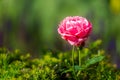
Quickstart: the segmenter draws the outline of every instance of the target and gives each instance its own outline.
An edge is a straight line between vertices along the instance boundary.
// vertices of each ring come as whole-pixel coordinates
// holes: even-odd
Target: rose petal
[[[76,28],[73,28],[69,30],[69,34],[74,35],[79,32],[78,31]]]
[[[77,37],[80,38],[84,38],[86,36],[86,32],[83,30],[81,31],[80,31],[77,33],[76,34]]]

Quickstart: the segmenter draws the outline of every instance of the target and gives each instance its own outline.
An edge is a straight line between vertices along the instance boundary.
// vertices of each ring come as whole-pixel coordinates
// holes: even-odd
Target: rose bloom
[[[82,45],[88,37],[92,29],[92,25],[86,18],[77,16],[72,16],[74,17],[67,17],[60,23],[58,28],[58,32],[64,40],[68,41],[71,45],[78,46]]]

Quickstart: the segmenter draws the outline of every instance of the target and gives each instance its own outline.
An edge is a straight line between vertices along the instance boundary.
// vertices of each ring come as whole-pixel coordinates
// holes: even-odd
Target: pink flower
[[[88,37],[92,29],[92,25],[86,18],[77,16],[72,16],[74,17],[66,17],[60,24],[58,30],[58,32],[64,40],[68,41],[71,45],[78,46],[82,45],[82,42],[83,44]]]

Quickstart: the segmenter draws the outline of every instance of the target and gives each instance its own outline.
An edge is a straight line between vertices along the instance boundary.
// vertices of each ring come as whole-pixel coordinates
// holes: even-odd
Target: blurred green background
[[[66,17],[67,16],[74,16],[76,15],[85,17],[92,22],[93,26],[93,31],[90,37],[91,42],[97,39],[102,39],[103,43],[103,48],[104,48],[111,53],[115,54],[120,52],[120,4],[120,0],[0,0],[0,47],[5,47],[11,49],[9,50],[16,49],[20,49],[24,51],[30,52],[35,54],[39,53],[43,53],[45,51],[50,50],[55,51],[64,50],[70,48],[70,45],[64,42],[58,34],[57,31],[58,25],[62,19]]]

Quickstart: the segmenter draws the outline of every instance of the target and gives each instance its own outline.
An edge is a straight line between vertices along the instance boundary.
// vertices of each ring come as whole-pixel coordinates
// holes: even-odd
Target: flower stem
[[[72,65],[74,69],[74,47],[73,45],[72,54]]]
[[[81,68],[81,54],[80,56],[81,52],[80,50],[81,50],[78,46],[77,50],[78,48],[79,58],[79,65]],[[78,71],[77,76],[79,76],[81,72],[82,71]]]
[[[79,66],[81,66],[81,60],[80,49],[78,49],[79,53]]]

